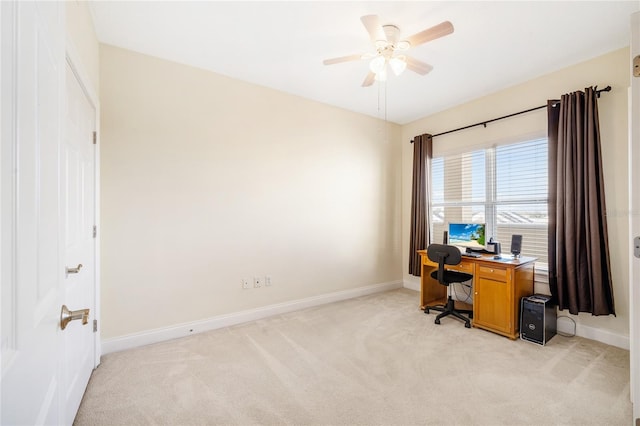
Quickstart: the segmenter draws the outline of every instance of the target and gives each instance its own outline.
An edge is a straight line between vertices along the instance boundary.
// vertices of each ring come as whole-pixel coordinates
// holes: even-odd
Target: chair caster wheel
[[[429,308],[425,308],[424,311],[425,314],[429,314]]]
[[[440,324],[440,320],[438,319],[437,319],[433,322],[436,322],[434,323],[439,325]]]
[[[471,328],[470,324],[469,323],[465,323],[465,328]]]

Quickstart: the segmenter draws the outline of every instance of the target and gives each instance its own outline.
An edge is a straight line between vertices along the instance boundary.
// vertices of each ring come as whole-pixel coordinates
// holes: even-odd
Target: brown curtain
[[[421,250],[426,248],[430,240],[429,235],[429,211],[428,194],[430,194],[430,164],[432,156],[432,135],[427,134],[414,137],[413,142],[414,149],[413,156],[413,176],[412,191],[411,214],[411,225],[409,259],[409,273],[416,276],[420,276],[421,272],[421,259],[416,250]]]
[[[550,101],[548,107],[549,179],[549,278],[552,295],[561,310],[568,309],[570,313],[589,312],[595,315],[615,315],[608,244],[608,237],[597,102],[597,96],[593,88],[587,88],[584,93],[580,91],[563,95],[559,103]]]

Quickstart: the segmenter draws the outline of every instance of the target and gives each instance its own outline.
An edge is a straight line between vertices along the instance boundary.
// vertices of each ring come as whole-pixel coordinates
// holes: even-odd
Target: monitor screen
[[[448,229],[449,244],[462,247],[478,250],[481,250],[485,248],[485,224],[471,223],[450,223]]]

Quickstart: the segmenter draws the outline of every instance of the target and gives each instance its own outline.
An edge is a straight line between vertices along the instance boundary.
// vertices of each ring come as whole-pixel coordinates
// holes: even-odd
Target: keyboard
[[[462,256],[467,257],[478,258],[482,257],[481,254],[475,253],[462,253]]]

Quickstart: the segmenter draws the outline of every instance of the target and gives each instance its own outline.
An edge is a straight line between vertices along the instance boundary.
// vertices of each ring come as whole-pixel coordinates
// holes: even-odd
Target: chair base
[[[445,317],[451,315],[461,320],[465,323],[466,328],[471,328],[470,320],[473,316],[473,310],[454,309],[455,301],[449,296],[445,305],[427,306],[424,310],[424,314],[429,314],[430,309],[441,312],[435,319],[435,324],[440,324],[440,320]],[[461,314],[469,314],[468,318]]]

